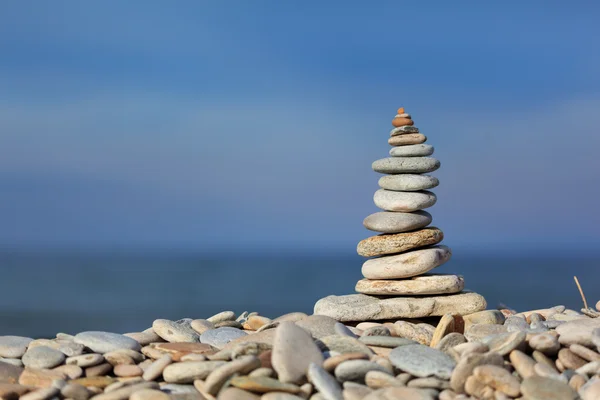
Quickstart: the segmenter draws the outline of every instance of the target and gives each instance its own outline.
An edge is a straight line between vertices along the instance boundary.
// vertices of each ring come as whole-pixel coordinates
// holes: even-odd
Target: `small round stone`
[[[34,340],[26,337],[16,336],[0,336],[0,357],[11,358],[18,358],[22,357],[25,353],[29,344]]]
[[[29,349],[23,356],[22,361],[26,367],[41,369],[48,369],[53,368],[61,364],[65,361],[65,355],[60,351],[44,346],[40,346]]]
[[[401,233],[416,230],[425,227],[430,224],[433,216],[425,211],[418,211],[410,213],[390,212],[380,212],[369,215],[363,222],[363,224],[367,229],[378,232],[387,233]]]
[[[152,327],[155,333],[167,342],[198,342],[200,341],[198,333],[192,329],[190,325],[185,323],[180,323],[164,319],[158,319],[153,322]]]
[[[437,187],[439,184],[439,180],[435,177],[423,174],[398,174],[394,175],[386,175],[380,178],[378,182],[379,186],[384,189],[398,191],[416,191],[430,189]]]
[[[576,392],[567,384],[554,379],[536,376],[524,380],[521,385],[521,392],[526,399],[531,400],[574,400],[578,397]]]
[[[349,360],[343,362],[336,367],[334,373],[338,381],[343,382],[347,381],[364,382],[365,375],[370,371],[379,371],[388,373],[392,373],[382,366],[374,362],[363,360]]]
[[[434,154],[434,147],[430,145],[426,144],[417,144],[413,145],[401,146],[394,147],[389,151],[390,156],[395,157],[413,157],[428,156]]]
[[[384,189],[378,189],[374,195],[374,202],[376,206],[386,211],[405,212],[409,212],[416,211],[431,207],[436,203],[437,199],[434,193],[427,191],[420,191],[408,192],[392,191]]]
[[[397,136],[393,136],[388,139],[388,143],[393,146],[400,146],[405,145],[420,144],[426,142],[427,138],[426,136],[420,133],[411,133],[407,134],[402,134]]]
[[[422,295],[437,294],[456,293],[461,291],[464,287],[464,280],[462,276],[452,275],[421,275],[409,279],[399,280],[379,280],[363,279],[357,282],[355,289],[357,292],[372,295]]]
[[[440,166],[439,160],[431,157],[392,157],[390,158],[386,158],[375,161],[372,165],[373,170],[380,173],[391,174],[410,174],[431,172],[437,170]]]
[[[435,246],[433,247],[412,251],[397,255],[388,256],[367,260],[362,267],[362,273],[365,278],[370,279],[396,279],[413,277],[427,272],[443,264],[449,260],[452,254],[451,250],[445,246]]]
[[[414,121],[411,120],[413,119],[402,117],[395,117],[392,122],[393,127],[410,126],[414,125]]]
[[[529,346],[534,350],[536,350],[548,355],[556,355],[560,348],[560,345],[556,336],[549,334],[538,334],[530,338],[529,342]]]

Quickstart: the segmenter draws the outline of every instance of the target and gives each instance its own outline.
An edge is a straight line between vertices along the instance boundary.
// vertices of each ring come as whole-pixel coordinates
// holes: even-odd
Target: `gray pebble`
[[[60,351],[44,346],[39,346],[27,350],[27,352],[23,355],[22,359],[24,366],[39,369],[48,369],[53,368],[61,364],[65,361],[65,355]]]
[[[239,329],[230,327],[223,327],[219,328],[206,331],[200,335],[200,342],[203,343],[209,344],[219,349],[221,349],[228,343],[233,340],[243,336],[247,336],[247,333]]]
[[[417,342],[413,340],[405,338],[388,336],[362,336],[358,339],[363,343],[370,346],[374,346],[390,348],[394,348],[402,346],[417,344]]]
[[[0,357],[11,358],[18,358],[22,357],[25,353],[29,344],[34,340],[30,338],[18,336],[0,336]]]
[[[128,349],[136,351],[141,351],[141,345],[133,339],[120,334],[98,331],[89,331],[80,333],[75,336],[75,342],[86,346],[94,352],[102,354],[112,351],[122,349]]]
[[[413,344],[399,347],[395,349],[390,353],[389,358],[393,365],[398,368],[415,376],[423,378],[433,376],[443,379],[450,379],[453,370],[456,365],[455,361],[448,355],[438,350],[419,344]]]
[[[365,375],[370,371],[378,371],[390,373],[386,368],[374,362],[363,360],[349,360],[343,362],[336,367],[334,373],[338,381],[343,382],[347,381],[364,382]]]
[[[191,328],[190,324],[184,323],[183,325],[176,322],[164,319],[158,319],[153,322],[152,327],[155,333],[167,342],[176,343],[192,343],[200,341],[198,333]]]
[[[338,322],[334,326],[335,331],[338,335],[345,336],[353,338],[359,337],[355,334],[347,327],[343,324]]]

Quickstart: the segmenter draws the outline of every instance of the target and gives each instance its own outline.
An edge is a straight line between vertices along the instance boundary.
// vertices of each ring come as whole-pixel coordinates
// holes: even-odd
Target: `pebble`
[[[593,345],[597,347],[598,352],[600,352],[600,328],[597,328],[592,331],[592,336],[591,340]]]
[[[343,324],[338,322],[334,326],[336,333],[342,336],[345,336],[353,338],[359,337],[355,334],[347,327]]]
[[[397,116],[393,119],[392,123],[394,127],[411,126],[415,123],[411,120],[413,119],[402,117]]]
[[[144,360],[144,356],[140,353],[132,350],[122,349],[104,354],[104,359],[113,366],[121,364],[136,364]]]
[[[412,133],[419,133],[419,129],[417,127],[405,125],[406,126],[396,127],[390,131],[390,136],[394,136]]]
[[[0,362],[7,364],[11,364],[11,365],[19,367],[23,367],[23,363],[22,363],[21,359],[15,358],[4,358],[0,357]]]
[[[85,373],[86,377],[91,377],[104,375],[108,374],[112,371],[113,367],[110,363],[104,363],[85,369]]]
[[[363,360],[349,360],[341,363],[335,368],[334,373],[338,381],[343,382],[347,381],[364,382],[365,376],[369,371],[379,371],[387,373],[392,373],[384,367],[374,362]]]
[[[152,327],[155,333],[165,341],[174,343],[185,342],[200,342],[200,337],[197,332],[193,330],[189,324],[183,323],[183,324],[164,319],[158,319],[153,322]]]
[[[421,174],[397,174],[395,175],[386,175],[381,177],[378,181],[378,185],[383,189],[395,191],[403,191],[410,192],[431,189],[436,187],[440,184],[438,178],[429,175]]]
[[[133,339],[123,335],[114,333],[98,331],[90,331],[76,334],[74,340],[74,341],[85,346],[94,352],[102,354],[121,349],[128,349],[136,351],[140,351],[141,347],[139,343]]]
[[[518,350],[514,350],[510,353],[509,358],[513,366],[518,373],[523,379],[531,377],[536,375],[534,368],[536,364],[536,361],[523,352]]]
[[[24,355],[26,351],[28,346],[33,340],[32,338],[17,336],[0,336],[0,357],[13,358],[20,358]]]
[[[232,311],[224,311],[216,314],[206,319],[208,321],[214,324],[219,322],[228,321],[235,321],[236,319],[236,314]]]
[[[389,358],[394,366],[417,377],[425,377],[434,376],[443,379],[449,379],[456,364],[454,360],[446,354],[438,350],[420,344],[402,346],[395,349],[390,353]]]
[[[591,379],[585,384],[580,388],[580,391],[582,400],[596,400],[600,398],[600,379],[596,378]]]
[[[434,147],[430,145],[426,144],[417,144],[413,145],[393,147],[389,152],[390,156],[395,157],[413,157],[428,156],[434,154]]]
[[[411,232],[391,234],[384,234],[370,237],[359,242],[357,249],[357,253],[364,257],[371,257],[404,252],[413,249],[439,243],[443,240],[443,232],[437,228],[430,227]]]
[[[362,267],[362,273],[365,278],[370,279],[396,279],[413,277],[427,272],[445,263],[451,258],[452,252],[447,246],[439,245],[428,248],[411,251],[397,255],[386,256],[367,260]]]
[[[190,324],[190,327],[199,334],[201,334],[208,330],[216,328],[212,322],[202,319],[195,319],[197,320],[193,320]]]
[[[452,275],[430,275],[428,274],[402,280],[383,280],[363,279],[358,281],[356,285],[355,290],[360,293],[374,295],[427,295],[436,294],[459,293],[464,287],[464,280],[462,276]]]
[[[391,387],[387,388],[384,388],[377,390],[363,398],[366,400],[394,400],[398,399],[409,400],[435,400],[434,396],[430,391],[415,388],[401,387]]]
[[[371,168],[376,172],[387,174],[416,174],[432,172],[436,170],[440,167],[440,161],[432,157],[391,157],[374,161]]]
[[[362,352],[370,355],[372,352],[367,345],[355,338],[339,336],[340,335],[332,335],[320,339],[318,343],[322,351],[328,350],[330,352],[334,352],[342,354],[347,353],[351,353]]]
[[[165,382],[182,384],[183,383],[191,383],[197,379],[206,379],[212,371],[226,364],[226,361],[192,361],[188,362],[182,362],[170,364],[163,369],[162,374]]]
[[[429,346],[433,337],[435,330],[433,326],[424,323],[416,324],[404,321],[397,321],[394,325],[394,331],[396,336],[416,341],[417,342]]]
[[[440,320],[437,325],[433,333],[433,335],[429,343],[430,347],[436,348],[439,342],[448,334],[455,330],[455,319],[453,314],[445,314]]]
[[[513,333],[508,333],[496,335],[486,338],[483,342],[488,345],[490,351],[498,353],[503,356],[508,354],[512,351],[524,345],[526,338],[526,334],[523,332],[515,332]]]
[[[403,382],[397,379],[393,376],[386,372],[376,371],[369,371],[365,376],[365,384],[370,388],[374,389],[378,389],[386,387],[397,386],[404,386]]]
[[[64,374],[67,377],[72,380],[75,379],[80,378],[83,374],[83,369],[80,367],[76,365],[61,365],[61,366],[54,368],[53,371]]]
[[[83,345],[76,343],[71,340],[64,340],[56,339],[52,340],[44,339],[38,339],[30,342],[28,349],[31,349],[35,347],[42,346],[49,347],[53,349],[57,350],[61,352],[67,356],[73,356],[82,354],[85,348]]]
[[[159,336],[150,328],[142,332],[138,332],[128,333],[124,334],[124,336],[130,337],[138,342],[141,346],[145,346],[151,343],[160,342],[164,340]]]
[[[229,384],[235,387],[252,392],[257,393],[279,392],[283,392],[295,394],[300,393],[301,389],[296,385],[288,383],[283,383],[275,379],[268,377],[261,377],[239,376],[231,379]]]
[[[456,332],[452,332],[443,337],[439,342],[432,347],[436,348],[436,349],[446,353],[451,349],[459,345],[467,342],[467,340],[463,334]]]
[[[149,389],[142,389],[132,394],[129,398],[129,400],[169,400],[171,397],[167,394],[159,390]]]
[[[39,389],[28,393],[19,397],[19,399],[24,400],[44,400],[52,398],[60,393],[60,390],[56,388],[45,388],[43,389]]]
[[[247,391],[243,390],[233,387],[228,387],[219,393],[219,400],[259,400],[260,397]]]
[[[292,394],[280,392],[271,392],[263,395],[260,399],[263,400],[303,400],[303,398]]]
[[[228,327],[222,327],[206,331],[200,335],[200,342],[203,343],[208,344],[218,349],[222,349],[230,342],[238,338],[247,336],[247,333],[242,330],[236,328]]]
[[[501,334],[507,333],[507,327],[502,325],[480,324],[474,324],[469,327],[465,332],[465,336],[468,340],[472,342],[477,341],[482,341],[488,337]]]
[[[527,400],[574,400],[578,397],[576,392],[565,383],[549,378],[534,376],[524,380],[521,385],[521,392]]]
[[[472,371],[475,378],[485,385],[489,386],[496,390],[501,392],[511,397],[517,397],[520,393],[520,381],[508,371],[500,366],[492,365],[482,365],[477,367]]]
[[[527,322],[523,317],[515,316],[510,316],[505,319],[504,326],[506,327],[508,332],[513,332],[526,331],[529,327],[528,323]]]
[[[450,387],[457,393],[465,393],[465,385],[467,380],[472,374],[475,368],[482,365],[493,365],[502,366],[504,362],[503,357],[496,353],[470,353],[461,357],[460,360],[452,372],[450,380]]]
[[[347,353],[334,356],[327,359],[323,362],[322,366],[326,371],[331,372],[340,364],[345,361],[350,360],[367,360],[370,358],[368,353],[358,352],[360,353]]]
[[[582,346],[578,344],[574,344],[569,347],[570,351],[576,355],[588,361],[600,361],[600,354],[586,347]]]
[[[142,376],[143,374],[143,370],[138,366],[136,365],[121,364],[114,366],[113,372],[116,376],[123,377],[135,377]]]
[[[378,212],[370,215],[364,219],[363,224],[367,229],[378,232],[387,233],[401,233],[416,230],[425,227],[430,224],[433,216],[425,211],[417,211],[410,213],[386,212]]]
[[[272,356],[271,361],[273,368],[277,373],[280,380],[285,383],[299,383],[304,379],[307,369],[311,363],[315,363],[319,365],[323,362],[323,355],[310,336],[306,331],[292,322],[282,322],[275,330],[275,337],[273,345]]]
[[[427,138],[425,135],[418,133],[412,133],[408,134],[404,134],[396,136],[391,137],[388,139],[388,143],[393,146],[399,146],[416,144],[420,144],[426,142]]]
[[[564,345],[579,344],[590,348],[594,346],[592,339],[592,333],[595,329],[600,328],[600,318],[594,319],[590,318],[588,319],[580,319],[565,323],[557,327],[556,331],[559,335],[559,342]]]
[[[478,324],[488,324],[501,325],[505,323],[505,318],[503,314],[498,310],[485,310],[479,312],[463,316],[464,324],[464,329],[467,330],[471,325]]]
[[[536,375],[543,377],[545,377],[559,380],[566,381],[558,372],[555,368],[552,367],[545,363],[539,363],[539,362],[534,365],[534,371]]]
[[[147,381],[151,381],[156,379],[161,376],[165,368],[172,363],[172,357],[167,354],[156,360],[146,368],[142,376],[143,379]]]
[[[100,364],[104,362],[104,358],[102,354],[97,354],[91,353],[93,354],[85,354],[77,356],[70,357],[66,359],[66,365],[75,365],[84,368],[95,366]]]
[[[46,370],[29,368],[25,368],[22,372],[18,378],[18,383],[22,385],[33,386],[39,388],[46,388],[51,386],[54,380],[58,380],[65,379],[66,376],[62,373],[51,370]],[[17,383],[15,382],[9,382],[12,383]]]
[[[436,204],[437,198],[434,193],[427,191],[420,191],[406,192],[394,191],[383,189],[378,189],[374,195],[374,202],[377,207],[386,211],[401,212],[411,212],[426,209]]]
[[[204,390],[210,395],[215,396],[230,377],[237,373],[244,375],[261,366],[260,360],[254,356],[245,356],[235,360],[234,360],[219,367],[212,371],[204,383]]]
[[[108,393],[104,393],[93,397],[94,400],[122,400],[129,399],[132,394],[138,391],[145,389],[158,389],[159,385],[155,382],[146,382],[144,383],[138,383],[133,385],[127,386],[122,388]]]
[[[382,299],[361,294],[338,296],[329,296],[317,301],[314,308],[315,314],[326,315],[341,322],[409,318],[420,318],[430,316],[441,316],[447,313],[453,313],[462,315],[471,313],[485,309],[487,304],[484,298],[479,294],[470,292],[464,292],[459,294],[427,297],[402,297]]]
[[[536,350],[548,355],[553,355],[557,354],[560,347],[559,341],[554,335],[548,334],[541,334],[532,336],[529,341],[529,346],[534,350]]]
[[[558,358],[565,368],[575,370],[585,365],[587,362],[586,360],[578,356],[568,349],[563,347],[558,353]]]
[[[60,351],[44,346],[37,346],[26,351],[22,358],[23,364],[27,367],[41,369],[50,369],[62,364],[65,360],[65,355]]]
[[[361,336],[391,336],[391,332],[389,327],[382,325],[378,326],[373,326],[368,328],[363,331],[362,330]]]
[[[69,383],[62,388],[61,389],[61,393],[64,398],[70,398],[74,400],[87,400],[92,395],[86,387],[82,385],[71,383]]]
[[[301,320],[296,322],[296,325],[309,332],[309,333],[313,338],[318,339],[335,334],[335,325],[338,321],[336,319],[323,315],[311,315]]]

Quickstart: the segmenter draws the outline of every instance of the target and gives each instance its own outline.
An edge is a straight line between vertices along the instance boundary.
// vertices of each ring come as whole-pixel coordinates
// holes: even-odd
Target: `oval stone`
[[[391,191],[383,189],[378,189],[374,195],[374,202],[376,206],[386,211],[405,212],[411,212],[420,210],[431,207],[436,203],[437,199],[434,193],[427,191],[404,192],[398,191]]]
[[[455,361],[448,355],[440,351],[420,344],[401,346],[395,349],[390,353],[389,358],[393,365],[399,369],[421,378],[435,376],[441,379],[450,379],[453,370],[456,365]]]
[[[390,131],[390,136],[394,136],[413,133],[419,133],[419,129],[418,128],[413,126],[405,125],[406,126],[396,127]]]
[[[76,335],[74,341],[89,348],[94,352],[102,354],[121,349],[128,349],[136,351],[141,351],[141,345],[136,340],[120,334],[108,332],[96,331],[89,331],[87,332],[82,332]]]
[[[389,190],[404,191],[415,191],[429,189],[439,186],[439,180],[435,177],[428,175],[406,174],[398,174],[396,175],[387,175],[380,178],[378,183],[381,188]]]
[[[395,157],[412,157],[427,156],[432,155],[434,151],[434,147],[430,145],[426,144],[416,144],[414,145],[400,146],[394,147],[389,151],[390,156]]]
[[[363,222],[363,224],[367,229],[378,232],[387,233],[399,233],[411,231],[425,227],[432,222],[432,215],[425,211],[418,211],[410,213],[392,212],[380,212],[369,215]]]
[[[425,173],[437,170],[440,166],[439,160],[431,157],[389,157],[391,158],[386,158],[375,161],[372,165],[373,170],[380,173],[393,174],[416,173]]]
[[[412,133],[408,134],[404,134],[396,136],[391,137],[388,139],[388,143],[393,146],[409,145],[414,144],[419,144],[423,143],[428,139],[425,135],[418,133]]]
[[[369,257],[399,253],[416,248],[437,244],[443,240],[443,232],[437,228],[432,227],[412,232],[393,234],[384,234],[371,237],[363,240],[358,244],[357,249],[358,254],[364,257]]]
[[[458,293],[464,288],[464,280],[462,276],[452,275],[425,275],[403,280],[375,280],[363,279],[357,282],[355,290],[359,293],[374,295],[419,295]]]
[[[428,248],[419,250],[415,250],[402,254],[377,258],[368,260],[363,264],[362,269],[363,276],[368,279],[394,279],[407,278],[423,274],[445,263],[450,259],[452,252],[447,246],[435,246]]]

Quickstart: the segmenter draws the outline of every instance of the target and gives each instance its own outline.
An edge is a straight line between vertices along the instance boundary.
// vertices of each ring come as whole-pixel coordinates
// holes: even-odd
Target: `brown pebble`
[[[519,350],[513,350],[509,356],[511,362],[517,372],[521,377],[523,379],[536,375],[534,368],[536,364],[535,360]]]
[[[37,369],[26,367],[21,374],[18,381],[19,384],[27,386],[33,386],[37,388],[47,388],[51,386],[54,380],[58,380],[65,379],[66,375],[60,372],[44,369]]]
[[[587,361],[573,353],[571,350],[564,348],[559,351],[558,355],[558,359],[566,369],[571,369],[575,370],[581,367],[587,363]]]
[[[453,314],[446,314],[441,317],[439,322],[437,326],[434,331],[432,338],[430,342],[430,347],[435,348],[444,337],[450,333],[454,332],[455,326],[454,327],[455,321]]]
[[[569,381],[569,386],[575,390],[575,391],[579,391],[579,390],[587,381],[587,379],[583,377],[584,376],[578,374],[574,374]]]
[[[574,344],[569,347],[570,351],[576,355],[586,360],[591,362],[594,361],[600,361],[600,354],[584,346],[578,344]]]
[[[76,379],[82,376],[83,374],[83,369],[80,367],[76,365],[62,365],[60,366],[52,369],[53,371],[65,374],[68,379]]]
[[[519,380],[504,368],[494,365],[484,365],[476,367],[473,371],[473,375],[483,384],[503,393],[511,397],[517,397],[520,393],[520,384]]]
[[[401,117],[397,117],[393,119],[392,124],[395,127],[407,126],[411,126],[414,125],[414,121],[412,119]]]
[[[116,376],[123,377],[135,377],[142,376],[143,372],[143,371],[140,367],[136,365],[124,364],[120,364],[115,366],[113,371]]]
[[[272,320],[266,317],[262,316],[251,316],[253,317],[249,317],[243,325],[244,329],[253,330],[255,331],[259,329],[263,326],[272,322]]]
[[[543,353],[542,353],[538,351],[533,351],[532,356],[538,363],[542,363],[548,366],[557,371],[556,365],[554,361]]]
[[[420,144],[426,142],[427,138],[425,135],[418,133],[420,134],[405,134],[391,137],[388,139],[388,143],[393,146],[397,146],[415,144]]]
[[[372,370],[374,371],[368,371],[365,376],[365,382],[368,387],[374,389],[378,389],[388,387],[400,387],[405,385],[393,376],[387,373],[380,371]]]
[[[112,371],[113,367],[110,363],[104,363],[99,365],[91,367],[85,369],[85,376],[87,377],[91,377],[107,375]]]

